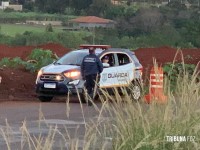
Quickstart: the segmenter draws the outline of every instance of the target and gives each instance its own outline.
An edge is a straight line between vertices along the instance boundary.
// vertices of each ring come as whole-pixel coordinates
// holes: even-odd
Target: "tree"
[[[200,0],[188,0],[189,3],[193,5],[195,5],[199,7],[200,7]]]
[[[75,9],[75,13],[78,15],[80,15],[82,11],[84,11],[89,8],[89,7],[92,3],[93,0],[70,0],[69,4],[71,5],[69,6]]]
[[[173,0],[174,1],[170,1],[168,4],[169,7],[180,10],[186,9],[186,8],[185,4],[182,4],[182,1],[178,0]]]
[[[105,16],[108,18],[112,19],[120,17],[123,17],[125,14],[125,7],[121,5],[117,6],[113,6],[115,5],[111,6],[108,10],[107,8]]]
[[[88,13],[90,15],[100,16],[103,17],[108,9],[112,6],[112,5],[111,1],[105,0],[93,0],[93,2],[90,6]]]
[[[200,47],[200,42],[199,44],[200,40],[199,36],[200,34],[200,21],[198,20],[190,20],[186,22],[182,28],[186,30],[185,31],[184,34],[182,31],[182,35],[188,40],[186,41],[190,41],[194,46],[199,47]]]
[[[16,0],[10,0],[8,1],[12,4],[17,4],[18,1]]]
[[[66,8],[69,4],[69,0],[47,0],[46,9],[48,13],[64,13],[64,12]]]
[[[130,19],[131,24],[136,28],[140,30],[146,32],[144,33],[149,33],[156,30],[156,29],[160,28],[163,24],[163,15],[160,13],[158,9],[154,8],[146,8],[144,9],[140,9],[136,14],[136,16]]]
[[[36,0],[35,3],[35,4],[37,7],[39,11],[50,13],[64,13],[66,7],[69,6],[69,0]]]
[[[29,1],[27,0],[18,0],[18,2],[17,0],[18,4],[24,5],[26,1]]]
[[[35,2],[30,1],[26,1],[23,5],[23,10],[34,11],[35,4],[33,3]]]
[[[129,36],[138,36],[142,34],[148,34],[154,31],[159,29],[164,23],[164,21],[163,14],[161,14],[158,8],[142,8],[140,9],[134,13],[130,14],[130,12],[127,12],[127,16],[121,17],[116,19],[117,23],[117,28],[119,32],[120,37],[128,35]]]
[[[35,0],[35,4],[39,11],[44,12],[46,12],[46,0]]]

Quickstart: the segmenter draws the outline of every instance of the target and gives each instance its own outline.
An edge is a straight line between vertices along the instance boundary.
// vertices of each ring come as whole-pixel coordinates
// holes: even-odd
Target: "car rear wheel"
[[[133,81],[128,90],[128,91],[130,98],[136,101],[139,101],[142,95],[142,88],[140,82],[136,81]]]
[[[38,97],[41,102],[49,102],[54,98],[51,96],[40,96]]]

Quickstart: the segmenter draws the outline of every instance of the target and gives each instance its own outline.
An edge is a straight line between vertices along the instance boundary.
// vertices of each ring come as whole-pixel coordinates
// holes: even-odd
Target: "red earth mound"
[[[3,68],[1,69],[0,70],[0,75],[2,78],[2,80],[0,84],[0,100],[3,99],[9,99],[11,100],[17,97],[18,98],[30,98],[34,96],[35,96],[35,91],[34,93],[35,86],[34,82],[36,78],[36,74],[34,74],[24,71],[25,70],[15,69]]]
[[[40,48],[46,50],[52,50],[52,52],[59,56],[59,57],[63,55],[69,51],[71,49],[67,48],[66,48],[61,45],[52,43],[48,43],[48,44],[36,46],[14,46],[0,45],[0,59],[4,58],[5,57],[13,58],[16,57],[21,57],[22,59],[26,59],[27,57],[32,51],[33,50],[37,48]]]
[[[17,69],[1,68],[0,71],[0,76],[2,77],[2,81],[0,84],[0,99],[9,99],[11,100],[16,98],[16,97],[25,99],[28,98],[35,97],[35,84],[36,74],[32,74],[22,69]],[[144,68],[144,74],[145,72],[148,78],[149,74],[149,71],[153,65],[153,58],[155,58],[158,64],[161,65],[165,64],[167,62],[173,62],[177,49],[172,48],[168,47],[160,47],[158,48],[140,48],[136,50],[135,51],[135,52],[137,56]],[[59,56],[61,56],[70,51],[70,49],[66,48],[61,45],[52,43],[48,43],[48,44],[36,46],[19,46],[13,47],[4,45],[0,45],[0,60],[5,57],[9,57],[12,58],[17,57],[21,57],[22,59],[26,59],[33,49],[37,48],[41,48],[45,50],[51,50]],[[182,58],[181,52],[183,53],[183,56],[185,63],[197,64],[200,60],[200,49],[183,49],[183,50],[177,54],[176,61],[181,62]]]
[[[140,48],[135,51],[136,56],[137,56],[144,68],[144,73],[146,72],[147,76],[148,75],[150,70],[153,65],[153,59],[155,58],[159,66],[163,66],[165,63],[170,62],[174,62],[172,61],[179,62],[183,62],[184,60],[184,63],[193,64],[197,65],[200,60],[200,49],[182,49],[177,51],[177,49],[169,47],[161,47],[157,48]]]

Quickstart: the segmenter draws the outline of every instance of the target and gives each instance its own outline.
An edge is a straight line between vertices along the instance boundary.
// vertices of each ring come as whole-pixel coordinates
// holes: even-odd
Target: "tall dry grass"
[[[171,92],[170,87],[170,83],[166,79],[164,86],[165,90],[165,94],[167,97],[167,104],[159,104],[154,101],[150,104],[144,103],[144,99],[137,101],[132,100],[129,93],[125,91],[123,95],[119,94],[118,90],[114,89],[114,95],[109,95],[106,91],[102,91],[102,95],[99,96],[102,103],[100,108],[95,105],[90,109],[96,109],[99,115],[97,119],[86,123],[86,121],[83,109],[83,104],[81,104],[82,113],[82,117],[85,123],[85,133],[83,147],[82,149],[87,150],[97,149],[102,150],[114,149],[115,150],[132,150],[136,149],[143,150],[172,150],[180,149],[184,150],[187,149],[192,150],[199,149],[200,145],[200,82],[196,79],[200,76],[198,70],[196,69],[191,78],[186,71],[183,76],[179,76],[177,80],[177,84],[175,92]],[[25,120],[21,128],[21,149],[42,150],[49,150],[54,149],[55,138],[59,136],[64,142],[61,149],[65,149],[78,150],[81,142],[78,138],[71,137],[69,133],[69,129],[65,128],[65,132],[61,132],[56,126],[47,126],[49,130],[48,134],[45,137],[41,132],[38,136],[30,134],[30,133]],[[0,135],[4,140],[8,150],[11,150],[12,129],[7,122],[6,128],[0,130]],[[180,142],[171,142],[167,141],[166,136],[191,136],[195,137],[194,141]],[[41,125],[40,123],[45,120],[40,107],[38,130],[40,131]],[[69,102],[70,96],[68,95],[66,106],[67,110],[66,117],[69,116],[70,108],[70,104]]]
[[[85,148],[85,149],[99,145],[100,149],[105,149],[105,145],[109,143],[113,149],[132,150],[136,149],[153,150],[155,149],[160,150],[164,149],[168,150],[181,149],[185,150],[186,149],[199,149],[200,145],[200,98],[200,86],[199,77],[200,75],[197,68],[196,69],[191,77],[185,70],[184,75],[178,77],[176,85],[176,90],[172,93],[170,89],[170,82],[166,79],[164,86],[165,90],[165,94],[167,97],[167,104],[160,104],[155,101],[151,104],[146,104],[142,101],[134,103],[127,92],[123,98],[117,91],[114,96],[115,97],[110,96],[105,92],[103,97],[101,97],[102,102],[102,107],[100,112],[104,112],[99,114],[98,120],[90,123],[86,136],[87,141],[89,141]],[[167,136],[181,136],[187,138],[191,136],[195,139],[185,139],[188,141],[178,142],[171,142],[167,140]],[[108,118],[104,117],[105,111]],[[105,97],[107,99],[105,102]]]

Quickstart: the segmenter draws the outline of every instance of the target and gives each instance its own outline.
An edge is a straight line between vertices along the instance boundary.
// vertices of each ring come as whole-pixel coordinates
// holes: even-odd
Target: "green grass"
[[[1,31],[0,32],[3,34],[14,37],[17,34],[22,34],[26,31],[39,32],[44,32],[46,28],[46,26],[37,26],[31,25],[15,24],[0,24],[1,28]],[[54,32],[62,32],[62,27],[53,27]]]

